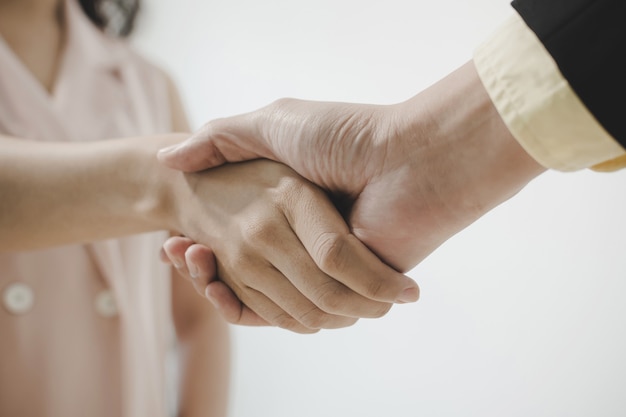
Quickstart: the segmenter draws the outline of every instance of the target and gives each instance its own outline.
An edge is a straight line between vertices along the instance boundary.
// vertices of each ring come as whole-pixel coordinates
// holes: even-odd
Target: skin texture
[[[338,198],[353,234],[396,270],[405,271],[416,265],[449,238],[501,203],[514,195],[530,181],[544,171],[519,145],[506,128],[482,85],[472,62],[468,62],[439,82],[405,102],[389,106],[317,102],[283,99],[255,112],[210,122],[184,143],[161,151],[158,158],[167,166],[189,172],[218,166],[224,163],[257,158],[266,158],[284,162],[305,178],[326,189]],[[207,293],[229,321],[239,302],[217,279],[210,284]],[[184,242],[172,242],[177,250],[169,252],[176,262],[185,262]]]

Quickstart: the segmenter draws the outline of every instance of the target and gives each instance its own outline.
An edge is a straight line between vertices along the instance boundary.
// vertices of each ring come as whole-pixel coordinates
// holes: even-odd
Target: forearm
[[[418,144],[413,152],[423,152],[425,146],[429,147],[428,152],[437,157],[440,168],[445,168],[448,179],[456,189],[454,194],[458,197],[459,209],[478,210],[480,215],[511,197],[545,169],[524,150],[512,135],[496,109],[478,75],[474,64],[470,61],[408,102],[401,104],[404,113],[418,123],[406,122],[411,127],[406,136],[408,142]],[[428,141],[424,141],[424,136],[430,137]]]
[[[0,250],[27,250],[49,246],[96,240],[173,227],[172,214],[168,207],[170,183],[181,175],[163,168],[157,163],[155,155],[160,146],[176,143],[184,137],[180,135],[167,135],[158,137],[123,139],[84,143],[46,143],[0,137],[0,231]]]
[[[420,262],[446,240],[519,191],[532,179],[545,170],[526,153],[511,135],[495,108],[476,73],[473,63],[469,62],[429,88],[404,103],[381,108],[383,124],[380,133],[386,139],[381,141],[385,146],[378,154],[387,155],[383,173],[377,181],[371,181],[366,194],[362,193],[354,207],[351,221],[356,235],[391,265],[400,270],[408,270]],[[381,213],[386,213],[384,228],[375,219]]]

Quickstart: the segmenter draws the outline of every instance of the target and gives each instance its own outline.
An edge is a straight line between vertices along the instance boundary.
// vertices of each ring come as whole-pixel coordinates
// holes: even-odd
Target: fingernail
[[[396,302],[397,303],[409,303],[416,302],[419,298],[419,289],[416,287],[410,287],[405,289],[404,289],[401,294],[397,297]]]
[[[197,266],[194,264],[192,263],[188,265],[188,268],[190,275],[192,279],[197,279],[199,275],[199,272]]]
[[[214,307],[218,308],[220,307],[219,300],[209,291],[209,287],[208,285],[205,289],[205,297],[212,303]]]
[[[176,145],[172,145],[165,148],[159,150],[158,153],[162,155],[164,155],[172,152],[176,150],[181,145],[177,144]]]

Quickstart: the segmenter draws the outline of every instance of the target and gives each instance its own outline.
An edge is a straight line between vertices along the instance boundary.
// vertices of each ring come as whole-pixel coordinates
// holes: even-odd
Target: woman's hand
[[[219,280],[217,276],[215,258],[212,250],[208,247],[194,242],[189,238],[181,236],[173,236],[166,241],[161,252],[161,261],[175,267],[179,274],[189,281],[199,294],[208,298],[225,321],[232,324],[251,326],[269,326],[270,324],[244,305],[226,284]]]
[[[192,281],[207,282],[211,281],[211,258],[207,248],[192,244],[192,240],[210,245],[216,259],[218,281],[208,286],[207,294],[211,299],[222,300],[220,310],[230,322],[245,324],[270,324],[303,333],[314,332],[322,328],[337,328],[352,325],[360,317],[379,317],[385,314],[403,291],[408,290],[417,300],[418,288],[413,281],[384,264],[350,232],[344,220],[322,191],[282,164],[261,160],[246,163],[230,165],[208,172],[181,174],[185,182],[175,187],[174,210],[180,223],[177,229],[191,240],[179,238],[165,245],[164,252],[179,255],[187,251],[187,264],[197,266],[196,270],[187,271]],[[177,261],[183,272],[187,266]],[[227,284],[234,294],[220,283]],[[243,303],[236,302],[234,295]]]

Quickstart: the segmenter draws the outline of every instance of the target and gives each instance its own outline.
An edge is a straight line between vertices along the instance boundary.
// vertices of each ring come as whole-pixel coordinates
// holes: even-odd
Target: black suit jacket
[[[626,148],[626,0],[513,0],[512,5],[535,33],[556,62],[560,70],[580,99],[602,125],[622,146]]]

